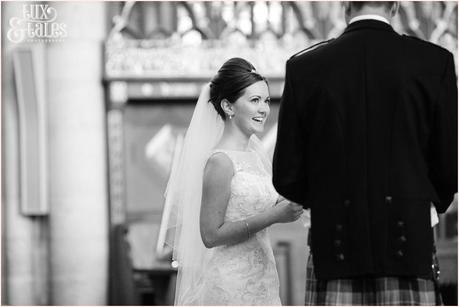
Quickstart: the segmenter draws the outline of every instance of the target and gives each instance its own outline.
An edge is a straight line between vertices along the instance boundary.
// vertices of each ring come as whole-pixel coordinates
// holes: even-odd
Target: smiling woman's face
[[[234,116],[231,120],[247,135],[249,136],[255,133],[260,133],[264,131],[264,126],[267,118],[270,112],[270,106],[269,108],[270,99],[268,86],[265,81],[259,81],[249,86],[245,89],[244,93],[233,105]]]

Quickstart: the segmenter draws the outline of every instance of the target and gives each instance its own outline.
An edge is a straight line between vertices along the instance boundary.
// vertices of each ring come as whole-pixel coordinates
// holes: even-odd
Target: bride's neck
[[[245,134],[239,129],[237,127],[230,125],[226,125],[222,137],[217,147],[228,149],[243,151],[247,149],[250,137]]]

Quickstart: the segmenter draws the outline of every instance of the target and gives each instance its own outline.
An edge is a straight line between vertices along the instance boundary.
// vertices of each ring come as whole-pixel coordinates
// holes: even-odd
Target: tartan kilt
[[[442,304],[439,292],[433,279],[429,279],[400,277],[361,278],[349,279],[323,280],[317,280],[314,274],[313,259],[310,253],[307,264],[305,305],[407,305],[440,305]]]

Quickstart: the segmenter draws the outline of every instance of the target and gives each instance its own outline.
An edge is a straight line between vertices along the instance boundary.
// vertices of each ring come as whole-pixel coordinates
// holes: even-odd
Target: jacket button
[[[407,239],[406,237],[402,235],[402,236],[399,237],[399,241],[402,243],[404,243],[408,240]]]
[[[402,221],[398,221],[397,224],[397,225],[399,228],[403,228],[405,225],[406,224]]]
[[[340,242],[342,241],[338,239],[334,241],[334,246],[338,248],[339,247],[341,247],[342,242]]]
[[[385,200],[386,204],[391,204],[392,202],[392,197],[390,196],[385,196]]]
[[[344,261],[345,257],[344,258],[344,254],[340,253],[341,254],[337,254],[336,257],[337,261]]]
[[[348,199],[347,198],[344,202],[344,206],[347,207],[349,207],[351,203],[352,202]]]
[[[339,232],[341,232],[343,229],[343,225],[341,224],[337,224],[336,226],[336,230]]]
[[[401,258],[402,256],[403,258],[404,254],[402,250],[398,250],[396,253],[397,257]]]

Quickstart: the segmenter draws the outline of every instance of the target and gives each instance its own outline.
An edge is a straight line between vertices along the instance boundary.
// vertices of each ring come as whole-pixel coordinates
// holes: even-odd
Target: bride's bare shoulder
[[[208,170],[223,171],[228,170],[232,170],[233,168],[233,163],[228,154],[222,151],[217,151],[212,154],[207,161],[205,169]]]
[[[219,151],[212,154],[207,161],[204,171],[204,178],[210,180],[224,180],[232,177],[234,172],[233,169],[233,163],[227,153]]]

